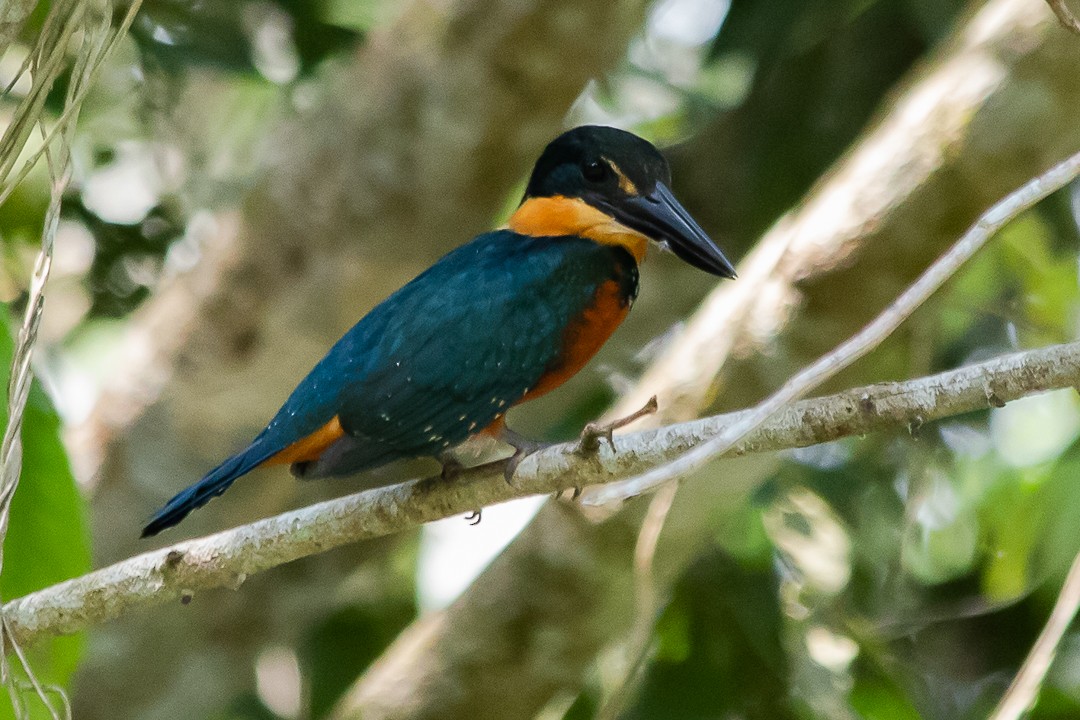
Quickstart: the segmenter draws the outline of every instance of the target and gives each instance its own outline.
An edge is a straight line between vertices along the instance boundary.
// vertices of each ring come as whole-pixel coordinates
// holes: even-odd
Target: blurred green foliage
[[[793,701],[787,692],[789,672],[782,644],[782,616],[778,602],[778,584],[766,551],[752,561],[735,559],[717,548],[698,558],[676,587],[674,598],[657,623],[655,656],[639,689],[639,701],[622,717],[639,720],[679,717],[689,719],[730,716],[756,720],[785,720],[799,717],[792,711]]]
[[[301,652],[301,661],[310,679],[309,710],[310,716],[316,718],[325,716],[360,675],[416,616],[415,603],[409,598],[400,598],[397,602],[389,601],[381,605],[359,604],[343,609],[320,623],[313,631]]]
[[[358,12],[347,18],[327,7],[329,3],[298,0],[270,0],[260,3],[231,0],[208,2],[204,0],[145,0],[131,33],[144,55],[144,60],[174,74],[201,67],[250,74],[258,74],[259,39],[255,35],[256,16],[274,12],[287,27],[287,37],[299,61],[299,73],[308,74],[330,54],[355,44],[362,37],[365,26],[348,22],[366,17]],[[362,0],[351,4],[359,8],[372,5]]]
[[[175,211],[169,207],[157,206],[150,210],[145,219],[137,225],[106,222],[85,207],[78,195],[69,198],[64,207],[65,217],[78,218],[92,233],[97,243],[92,264],[84,280],[91,294],[91,304],[88,314],[92,317],[124,317],[149,296],[151,289],[147,276],[153,278],[159,273],[170,245],[182,235],[184,222],[175,217]],[[140,282],[131,267],[136,264],[149,265]]]

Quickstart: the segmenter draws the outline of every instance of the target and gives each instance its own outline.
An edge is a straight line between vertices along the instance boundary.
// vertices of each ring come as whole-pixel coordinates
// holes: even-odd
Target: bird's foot
[[[459,476],[465,468],[464,465],[449,453],[444,453],[437,457],[442,466],[440,476],[442,480],[452,480]]]
[[[554,499],[558,500],[563,499],[563,494],[569,492],[570,494],[569,501],[576,501],[580,496],[582,492],[582,488],[578,486],[575,486],[571,488],[557,491],[554,495]]]
[[[655,413],[658,408],[657,397],[653,396],[642,408],[624,417],[606,423],[590,422],[584,428],[580,436],[577,452],[586,457],[595,455],[599,450],[602,440],[607,442],[614,453],[616,449],[613,439],[613,432],[626,426],[645,416]]]
[[[465,470],[465,466],[455,457],[449,452],[444,452],[439,455],[438,459],[442,466],[440,476],[442,480],[452,480],[456,478]],[[481,522],[482,514],[482,509],[477,509],[466,515],[464,519],[472,526],[476,526]]]
[[[515,452],[508,460],[504,469],[504,476],[507,483],[513,486],[513,477],[519,464],[529,456],[555,444],[531,440],[524,437],[504,426],[500,434],[500,439],[515,448]]]

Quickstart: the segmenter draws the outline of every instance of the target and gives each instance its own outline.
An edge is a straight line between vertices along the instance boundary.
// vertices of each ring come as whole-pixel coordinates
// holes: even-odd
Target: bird
[[[667,249],[693,267],[725,279],[737,276],[725,254],[672,195],[670,165],[653,144],[628,131],[599,125],[583,125],[562,133],[545,147],[532,170],[522,199],[504,227],[478,236],[450,252],[375,307],[340,338],[299,384],[261,432],[245,447],[168,501],[143,527],[143,538],[175,525],[255,468],[287,464],[300,479],[351,475],[406,458],[435,457],[451,468],[453,447],[482,432],[513,445],[516,460],[538,447],[505,426],[507,410],[550,392],[581,370],[625,318],[638,293],[639,269],[650,242]]]

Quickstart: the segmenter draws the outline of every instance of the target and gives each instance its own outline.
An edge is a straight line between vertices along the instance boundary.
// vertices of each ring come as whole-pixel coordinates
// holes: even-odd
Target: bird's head
[[[582,126],[562,134],[548,145],[535,165],[522,203],[509,221],[509,227],[516,232],[536,236],[577,235],[602,243],[625,247],[640,261],[648,239],[667,247],[689,264],[721,277],[735,278],[735,270],[723,253],[674,197],[670,190],[670,169],[665,159],[651,143],[628,132],[604,126]]]

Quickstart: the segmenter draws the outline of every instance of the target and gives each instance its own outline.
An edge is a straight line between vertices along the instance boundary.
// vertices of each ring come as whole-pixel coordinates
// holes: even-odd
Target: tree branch
[[[1046,0],[1063,27],[1076,34],[1080,35],[1080,21],[1065,4],[1065,0]]]
[[[1048,620],[1018,672],[988,720],[1020,720],[1036,701],[1043,682],[1057,653],[1060,643],[1080,608],[1080,553],[1074,559]]]
[[[46,635],[69,634],[121,616],[140,606],[190,599],[196,591],[219,587],[238,587],[251,574],[348,543],[396,532],[424,523],[526,495],[550,493],[587,484],[610,482],[674,458],[741,421],[744,411],[618,437],[618,453],[604,447],[593,457],[582,457],[576,443],[563,444],[535,454],[520,464],[512,487],[503,480],[503,460],[470,470],[451,482],[434,477],[346,496],[209,536],[153,551],[12,601],[6,607],[6,620],[18,641],[28,644]],[[773,418],[728,453],[732,456],[801,447],[884,429],[899,428],[996,406],[1031,393],[1080,384],[1080,346],[1079,342],[1014,354],[921,379],[875,385],[798,403]]]

